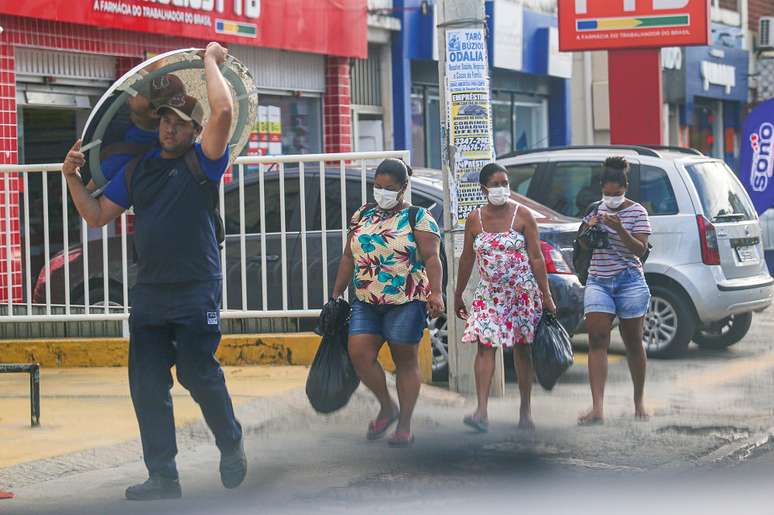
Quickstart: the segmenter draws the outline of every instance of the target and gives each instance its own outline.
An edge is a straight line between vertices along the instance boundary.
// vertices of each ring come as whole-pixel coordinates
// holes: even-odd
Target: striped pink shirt
[[[639,258],[626,247],[616,232],[600,222],[601,226],[608,230],[610,246],[606,249],[600,249],[594,250],[589,269],[589,275],[596,277],[612,277],[629,268],[642,268],[642,264]],[[632,235],[643,234],[651,234],[652,230],[646,209],[637,203],[618,211],[609,210],[603,202],[596,211],[599,217],[604,214],[617,215],[621,220],[625,229]],[[583,221],[587,222],[595,213],[591,213]]]

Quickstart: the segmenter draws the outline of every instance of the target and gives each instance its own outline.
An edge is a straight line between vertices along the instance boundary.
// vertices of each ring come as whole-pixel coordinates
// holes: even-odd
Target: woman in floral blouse
[[[488,431],[487,402],[495,365],[495,352],[498,347],[513,348],[521,399],[519,428],[534,430],[530,407],[533,372],[529,348],[544,309],[554,313],[556,309],[550,291],[536,223],[530,211],[512,201],[507,172],[501,165],[490,163],[483,168],[480,174],[480,183],[489,203],[470,214],[466,222],[463,252],[459,264],[459,272],[455,295],[455,311],[458,317],[467,321],[462,341],[477,344],[478,348],[474,366],[478,403],[477,411],[463,420],[465,424],[481,432]],[[477,258],[480,277],[469,314],[462,297]]]
[[[439,255],[440,233],[438,225],[426,209],[411,206],[404,198],[412,170],[402,161],[388,158],[376,168],[373,194],[377,205],[367,204],[354,213],[350,223],[348,240],[338,271],[333,293],[334,298],[340,297],[351,281],[355,292],[350,323],[349,352],[361,381],[376,395],[382,409],[368,427],[367,437],[370,441],[381,438],[396,421],[398,426],[388,443],[396,448],[412,445],[411,419],[418,396],[421,382],[418,360],[418,346],[426,326],[427,315],[434,317],[445,311],[442,293],[442,267]],[[397,371],[398,406],[388,393],[384,371],[377,360],[378,352],[387,340]]]

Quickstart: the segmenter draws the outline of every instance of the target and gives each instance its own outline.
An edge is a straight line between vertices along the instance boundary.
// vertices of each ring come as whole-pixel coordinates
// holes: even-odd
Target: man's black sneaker
[[[244,481],[247,471],[247,459],[244,450],[243,439],[240,439],[239,443],[234,451],[227,453],[222,453],[220,463],[220,472],[222,484],[225,488],[232,489],[237,487]]]
[[[140,484],[128,487],[125,494],[127,499],[139,501],[169,499],[176,499],[181,498],[182,492],[179,480],[157,476],[151,476],[148,480]]]

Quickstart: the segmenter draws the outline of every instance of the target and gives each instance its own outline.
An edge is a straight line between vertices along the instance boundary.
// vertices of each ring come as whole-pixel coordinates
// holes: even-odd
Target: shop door
[[[724,146],[722,128],[723,115],[721,102],[705,99],[697,99],[694,106],[693,122],[690,132],[690,146],[698,150],[706,155],[723,159]]]
[[[88,111],[56,108],[36,108],[24,106],[21,110],[22,125],[20,129],[22,140],[20,152],[23,164],[61,163],[78,135],[84,114],[88,116]],[[29,198],[30,252],[30,269],[33,283],[45,264],[44,233],[44,199],[43,174],[31,173],[28,177]],[[62,180],[59,173],[47,173],[47,192],[48,223],[50,258],[63,249],[62,196]],[[80,219],[76,210],[70,205],[68,211],[68,236],[71,244],[78,243],[80,236]]]
[[[359,152],[384,151],[384,124],[382,115],[378,114],[370,114],[360,113],[353,109],[354,131],[355,151]]]

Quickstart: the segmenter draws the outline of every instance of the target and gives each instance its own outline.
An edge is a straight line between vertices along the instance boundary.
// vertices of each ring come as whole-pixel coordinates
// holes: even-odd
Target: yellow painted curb
[[[128,340],[120,338],[98,338],[94,339],[40,339],[0,341],[0,363],[25,363],[36,362],[47,368],[115,367],[126,366],[128,359]],[[224,335],[216,355],[224,366],[268,365],[292,365],[309,366],[312,362],[322,339],[314,333],[276,333],[278,334]],[[429,383],[432,379],[432,352],[429,333],[425,331],[419,350],[420,371],[423,381]],[[386,344],[380,352],[380,361],[387,370],[394,371],[395,367]]]

